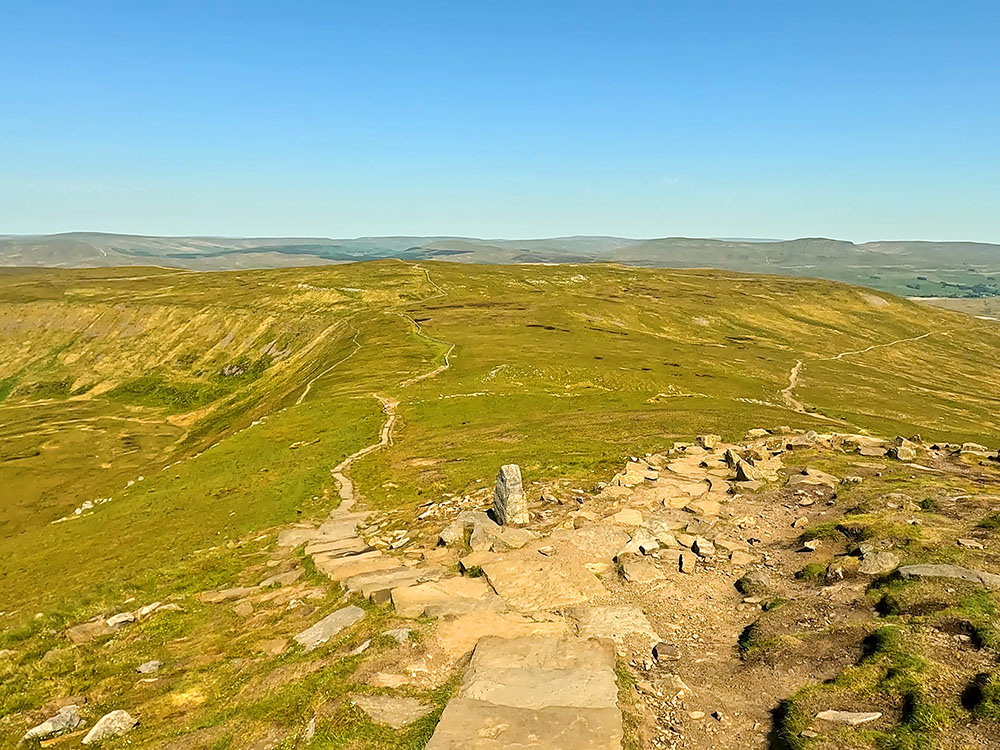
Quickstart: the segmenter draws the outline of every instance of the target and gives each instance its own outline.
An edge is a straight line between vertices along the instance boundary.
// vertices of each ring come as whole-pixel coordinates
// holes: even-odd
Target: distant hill
[[[98,267],[140,265],[205,270],[228,270],[303,266],[393,258],[408,260],[445,260],[488,264],[613,262],[637,266],[673,268],[701,267],[736,271],[823,278],[867,286],[908,296],[945,297],[983,297],[1000,295],[1000,245],[966,242],[885,241],[860,244],[825,238],[806,238],[784,241],[744,239],[708,239],[675,237],[652,239],[588,236],[514,240],[449,237],[370,237],[347,239],[295,237],[281,238],[165,237],[78,232],[54,235],[0,236],[0,266]]]

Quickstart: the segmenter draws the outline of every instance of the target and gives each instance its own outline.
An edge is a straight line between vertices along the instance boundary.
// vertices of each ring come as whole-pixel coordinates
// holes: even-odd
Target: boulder
[[[897,437],[887,451],[887,455],[900,461],[911,462],[916,459],[916,444],[902,437]]]
[[[890,573],[897,568],[900,562],[898,556],[890,552],[883,550],[874,550],[870,552],[863,552],[860,565],[858,567],[858,572],[867,575],[882,575]]]
[[[764,596],[769,595],[774,592],[776,586],[774,581],[768,573],[762,570],[754,570],[745,574],[734,584],[738,591],[746,596]]]
[[[696,444],[707,450],[713,450],[721,443],[721,436],[714,434],[704,434],[696,437]]]
[[[28,730],[22,737],[22,743],[34,740],[42,741],[71,731],[85,723],[79,715],[79,706],[72,704],[60,708],[57,713],[40,724]]]
[[[127,712],[123,710],[115,710],[101,717],[82,740],[83,744],[97,743],[110,738],[123,735],[129,732],[137,725],[138,721]]]
[[[515,524],[526,524],[530,520],[528,512],[526,496],[523,491],[520,467],[516,464],[508,464],[501,467],[497,476],[494,492],[494,511],[498,522],[503,525]]]

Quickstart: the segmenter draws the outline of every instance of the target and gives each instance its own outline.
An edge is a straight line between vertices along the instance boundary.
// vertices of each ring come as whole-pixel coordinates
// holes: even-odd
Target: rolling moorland
[[[472,263],[582,263],[601,262],[650,267],[683,268],[712,268],[751,273],[765,272],[789,276],[822,278],[875,288],[903,296],[955,298],[980,298],[1000,295],[1000,246],[984,243],[956,242],[890,241],[859,244],[826,238],[807,238],[784,241],[770,240],[708,239],[673,237],[641,240],[613,237],[572,237],[518,240],[481,239],[454,237],[377,237],[350,239],[286,238],[157,237],[79,232],[54,235],[26,236],[0,236],[0,266],[98,267],[146,265],[204,270],[224,270],[300,266],[394,258],[412,261],[441,260]]]
[[[838,438],[811,438],[784,457],[782,472],[725,501],[732,510],[697,523],[765,545],[756,560],[783,579],[782,591],[742,601],[731,585],[741,573],[700,553],[701,575],[673,580],[670,599],[633,591],[621,564],[601,575],[613,597],[644,602],[661,638],[672,632],[684,648],[676,670],[690,686],[670,700],[640,656],[617,660],[626,747],[725,747],[727,732],[748,747],[974,748],[997,740],[1000,703],[996,590],[972,584],[830,574],[864,542],[879,544],[909,563],[946,562],[998,570],[996,447],[1000,444],[1000,325],[837,281],[614,265],[484,265],[389,259],[306,268],[205,272],[140,266],[67,270],[11,269],[0,272],[0,668],[0,743],[11,744],[63,705],[80,704],[89,720],[125,707],[141,720],[133,733],[103,746],[423,748],[459,687],[469,654],[458,651],[423,682],[391,685],[376,679],[395,661],[441,642],[437,624],[421,610],[401,641],[384,634],[400,628],[399,609],[344,591],[299,546],[281,551],[280,532],[321,520],[348,499],[371,512],[370,537],[383,552],[458,570],[458,559],[437,555],[436,537],[460,510],[487,507],[499,465],[519,463],[534,502],[550,493],[536,533],[555,533],[603,512],[633,510],[642,493],[607,496],[605,485],[630,457],[642,457],[654,475],[686,455],[673,445],[708,433],[744,452],[749,430],[765,428],[769,437],[815,433],[917,438],[913,461],[858,457]],[[347,601],[360,608],[364,621],[315,652],[286,644],[290,636]],[[387,696],[394,688],[429,707],[420,719],[395,729],[371,720],[345,695]],[[170,602],[172,610],[78,643],[66,640],[67,628],[153,602]],[[838,732],[814,732],[809,720],[835,696],[843,708],[878,707],[880,723]],[[806,503],[791,477],[803,467],[831,476],[860,478]],[[302,576],[235,607],[205,592],[243,590],[275,570]],[[135,669],[154,658],[163,672],[147,678]],[[703,461],[722,472],[722,453],[708,452]],[[965,443],[986,445],[983,453],[948,448]],[[927,634],[949,636],[946,650]],[[60,746],[78,746],[79,731]]]

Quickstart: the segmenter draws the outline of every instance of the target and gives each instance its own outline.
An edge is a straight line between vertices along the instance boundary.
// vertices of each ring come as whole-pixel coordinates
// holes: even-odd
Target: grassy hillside
[[[502,462],[517,461],[531,479],[559,476],[587,482],[622,459],[710,430],[733,439],[755,425],[828,426],[835,422],[885,435],[920,433],[924,438],[1000,442],[1000,400],[995,391],[1000,328],[993,323],[830,282],[700,271],[665,271],[612,266],[479,266],[382,261],[317,268],[203,274],[153,269],[8,272],[0,276],[0,483],[1,627],[11,627],[39,612],[67,612],[166,588],[182,569],[192,588],[214,575],[194,553],[260,529],[324,513],[337,493],[329,470],[347,455],[375,440],[383,418],[376,394],[400,400],[393,444],[356,462],[351,476],[368,503],[407,515],[423,500],[484,487]],[[53,523],[88,501],[104,500],[68,521]],[[797,381],[790,390],[790,373],[800,360]]]
[[[835,239],[753,240],[674,237],[639,239],[599,236],[584,236],[518,240],[447,237],[370,237],[350,239],[290,238],[157,237],[84,232],[36,236],[0,236],[0,266],[99,267],[155,265],[204,271],[318,265],[394,258],[412,262],[436,260],[499,264],[554,263],[619,263],[641,267],[702,268],[820,278],[867,286],[905,296],[964,298],[994,297],[1000,295],[1000,246],[988,243],[903,241],[855,243]]]

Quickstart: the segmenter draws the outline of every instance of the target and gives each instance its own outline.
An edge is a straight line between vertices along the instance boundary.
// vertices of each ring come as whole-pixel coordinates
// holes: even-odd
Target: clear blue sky
[[[831,236],[849,239],[962,239],[1000,242],[1000,3],[956,1],[689,2],[481,2],[210,2],[0,0],[0,233],[37,233],[83,229],[157,234],[300,235],[450,234],[503,237],[585,234],[759,237]]]

